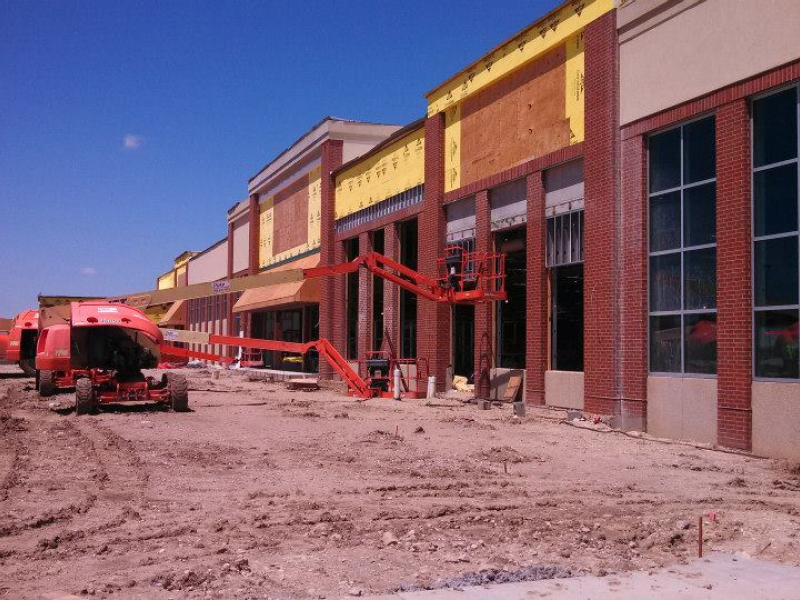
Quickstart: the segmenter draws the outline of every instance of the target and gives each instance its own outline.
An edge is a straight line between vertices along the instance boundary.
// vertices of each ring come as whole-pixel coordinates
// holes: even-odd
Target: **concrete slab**
[[[716,553],[702,559],[697,559],[689,564],[656,571],[651,575],[644,571],[603,577],[585,577],[505,584],[494,586],[398,593],[370,597],[374,600],[531,600],[538,599],[561,600],[672,600],[800,600],[800,568],[736,555]]]

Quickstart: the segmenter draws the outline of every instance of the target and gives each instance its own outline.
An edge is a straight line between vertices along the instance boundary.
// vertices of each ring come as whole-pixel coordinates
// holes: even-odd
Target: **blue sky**
[[[404,124],[425,114],[424,93],[558,4],[555,0],[451,0],[398,2],[357,0],[290,2],[132,1],[0,0],[0,316],[8,316],[35,303],[37,294],[117,294],[153,288],[155,277],[170,267],[172,259],[183,250],[202,250],[225,235],[227,208],[246,196],[247,178],[324,116]]]

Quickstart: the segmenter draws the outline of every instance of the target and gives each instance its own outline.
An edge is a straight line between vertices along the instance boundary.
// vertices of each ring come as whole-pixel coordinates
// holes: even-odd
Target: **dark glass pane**
[[[754,163],[756,167],[797,157],[797,108],[796,87],[761,99],[753,102],[754,141]]]
[[[711,117],[685,125],[683,129],[684,173],[683,183],[686,184],[715,178],[716,166],[715,119]]]
[[[650,233],[650,251],[654,252],[680,248],[681,242],[680,222],[681,224],[680,192],[676,191],[665,195],[655,196],[650,199],[650,213],[649,217]]]
[[[547,266],[555,266],[555,218],[547,218]]]
[[[692,314],[684,315],[684,336],[685,358],[684,373],[716,374],[717,365],[717,335],[716,314],[711,313],[702,315]]]
[[[798,309],[777,311],[759,311],[755,313],[755,375],[759,377],[782,378],[790,378],[797,379],[800,375],[800,364],[798,360]]]
[[[571,213],[571,232],[570,236],[571,240],[571,262],[576,263],[582,261],[582,256],[580,252],[580,241],[579,218],[579,213]]]
[[[654,256],[650,258],[650,310],[654,312],[680,310],[681,306],[681,275],[680,252],[666,255]]]
[[[678,314],[668,316],[658,316],[650,317],[650,372],[681,372],[681,318]]]
[[[798,303],[798,240],[796,236],[755,242],[754,256],[755,302],[756,307],[789,305]]]
[[[715,243],[716,239],[716,184],[712,183],[684,190],[684,247]]]
[[[681,184],[680,159],[680,127],[667,132],[649,137],[649,170],[650,192],[655,192],[676,187]]]
[[[797,163],[782,166],[754,173],[754,227],[756,236],[768,235],[792,231],[796,231],[798,227],[798,216],[797,212],[798,196]]]
[[[684,252],[684,282],[685,310],[712,309],[716,307],[716,248],[706,248],[706,249]]]

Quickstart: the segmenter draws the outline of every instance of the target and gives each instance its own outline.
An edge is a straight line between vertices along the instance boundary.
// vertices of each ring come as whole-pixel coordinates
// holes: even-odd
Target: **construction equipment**
[[[75,388],[75,405],[77,414],[85,414],[93,410],[100,403],[127,401],[152,401],[170,404],[174,411],[188,410],[188,391],[185,376],[176,374],[165,375],[159,380],[143,375],[142,370],[156,367],[159,361],[163,340],[163,333],[144,313],[132,307],[102,301],[72,302],[67,312],[63,307],[46,315],[47,322],[39,337],[36,350],[36,364],[39,394],[43,397],[50,396],[65,388]]]
[[[7,334],[0,333],[0,360],[18,364],[25,374],[31,377],[35,376],[36,370],[35,365],[36,343],[38,332],[38,322],[39,314],[37,310],[29,309],[17,314],[11,323]]]
[[[389,355],[374,355],[361,362],[356,371],[326,339],[301,343],[217,335],[190,331],[160,329],[141,311],[156,304],[236,292],[262,286],[351,273],[362,268],[428,300],[449,303],[475,303],[505,300],[505,262],[503,254],[466,252],[461,246],[450,246],[438,263],[438,278],[430,278],[378,253],[369,253],[344,264],[277,272],[91,301],[71,302],[69,297],[40,296],[39,342],[36,354],[39,395],[48,396],[63,388],[75,387],[77,413],[90,411],[98,403],[126,400],[152,400],[171,403],[176,410],[185,410],[187,401],[185,379],[177,375],[157,381],[142,374],[140,370],[156,367],[161,356],[173,358],[195,358],[226,363],[233,359],[171,345],[165,342],[221,345],[253,350],[279,351],[302,354],[314,349],[343,378],[351,395],[361,398],[393,395],[392,374],[396,368],[401,372],[402,395],[420,397],[427,381],[428,367],[426,359],[397,359]]]
[[[364,268],[410,292],[432,301],[448,303],[476,303],[505,300],[505,255],[501,253],[485,252],[468,252],[458,245],[445,248],[445,256],[437,261],[438,277],[428,277],[376,252],[368,253],[349,262],[328,266],[265,272],[255,275],[130,294],[105,298],[110,302],[126,304],[143,310],[153,305],[240,292],[255,288],[286,283],[295,283],[314,278],[332,276],[356,272],[360,268]],[[57,296],[40,296],[40,303],[54,305],[61,302]]]

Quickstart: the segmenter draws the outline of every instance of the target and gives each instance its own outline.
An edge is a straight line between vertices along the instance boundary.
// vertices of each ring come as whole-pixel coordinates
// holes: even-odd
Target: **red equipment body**
[[[478,252],[467,252],[460,246],[448,246],[444,258],[438,259],[439,277],[435,279],[428,277],[376,252],[371,252],[359,257],[348,263],[304,269],[303,274],[306,279],[352,273],[362,267],[410,292],[432,301],[450,303],[474,303],[506,300],[505,283],[505,255],[500,253]]]
[[[37,310],[28,309],[18,314],[13,321],[13,325],[8,333],[0,335],[0,359],[13,363],[17,363],[27,375],[32,376],[36,373],[34,367],[39,314]]]
[[[155,368],[158,364],[163,343],[163,332],[140,310],[126,305],[101,301],[71,302],[69,322],[50,325],[42,330],[37,347],[36,365],[39,372],[39,390],[41,396],[48,396],[63,388],[76,387],[76,406],[79,413],[89,411],[98,403],[125,401],[144,401],[171,402],[175,410],[185,410],[187,401],[186,384],[184,378],[163,376],[160,381],[142,374],[142,369]]]

